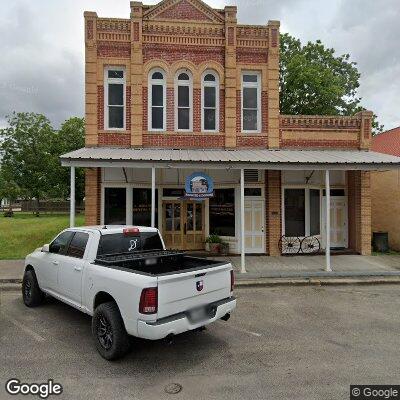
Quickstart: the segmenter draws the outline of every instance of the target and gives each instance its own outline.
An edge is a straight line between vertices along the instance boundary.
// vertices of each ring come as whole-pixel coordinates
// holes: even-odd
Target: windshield
[[[154,250],[163,250],[162,243],[158,232],[142,232],[138,235],[125,235],[122,233],[110,234],[102,235],[100,239],[97,255],[116,254],[131,252]]]

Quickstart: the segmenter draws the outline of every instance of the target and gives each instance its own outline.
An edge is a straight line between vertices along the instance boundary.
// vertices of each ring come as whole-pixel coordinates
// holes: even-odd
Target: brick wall
[[[85,170],[85,225],[96,225],[100,224],[101,196],[101,172],[100,168],[89,168]]]
[[[164,147],[180,149],[181,148],[223,148],[225,145],[225,140],[223,134],[204,134],[200,135],[188,134],[153,133],[145,133],[143,136],[143,147]]]
[[[281,223],[281,171],[265,171],[266,204],[266,227],[265,231],[266,237],[266,253],[272,256],[279,256],[280,252],[278,246],[280,238],[282,234]]]

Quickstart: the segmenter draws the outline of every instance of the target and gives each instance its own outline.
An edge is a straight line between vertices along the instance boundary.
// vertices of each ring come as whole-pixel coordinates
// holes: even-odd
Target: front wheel
[[[44,298],[44,294],[39,287],[35,273],[33,270],[27,270],[24,274],[22,284],[22,295],[24,304],[29,307],[35,307],[39,305],[43,302]]]
[[[94,337],[96,347],[101,356],[107,360],[115,360],[124,356],[129,350],[129,336],[127,333],[121,316],[118,307],[115,302],[108,302],[99,305],[94,312],[92,320],[92,333]]]

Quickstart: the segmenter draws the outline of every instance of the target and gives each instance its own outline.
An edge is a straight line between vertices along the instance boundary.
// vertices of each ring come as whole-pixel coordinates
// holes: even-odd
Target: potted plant
[[[206,250],[212,253],[221,253],[223,246],[223,242],[220,236],[216,234],[210,234],[206,239],[205,241],[206,245]]]

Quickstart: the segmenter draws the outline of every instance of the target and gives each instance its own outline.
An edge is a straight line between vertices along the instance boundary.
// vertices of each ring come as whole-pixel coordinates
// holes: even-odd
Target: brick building
[[[86,167],[86,224],[116,224],[157,225],[162,232],[167,246],[189,250],[202,249],[207,235],[217,233],[227,241],[232,253],[249,253],[280,254],[279,241],[282,236],[294,238],[293,245],[297,250],[302,237],[318,238],[326,246],[325,226],[330,225],[330,246],[351,249],[362,254],[369,254],[371,217],[370,196],[370,169],[398,165],[395,157],[373,155],[370,151],[372,113],[368,111],[345,117],[279,115],[279,21],[271,21],[261,26],[238,24],[234,5],[215,10],[199,0],[165,0],[153,6],[130,2],[130,19],[99,18],[95,12],[85,12],[86,95],[86,147],[62,157],[63,166],[71,166],[72,183],[75,165]],[[184,186],[187,177],[196,171],[207,174],[213,181],[213,196],[199,202],[185,196]]]

